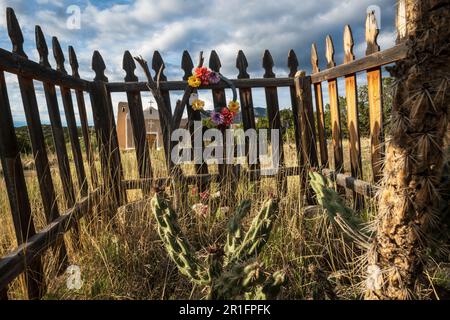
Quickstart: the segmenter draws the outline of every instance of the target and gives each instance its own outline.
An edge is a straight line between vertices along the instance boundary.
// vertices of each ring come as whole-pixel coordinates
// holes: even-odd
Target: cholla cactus
[[[237,208],[235,213],[228,223],[228,228],[227,241],[225,247],[225,252],[228,257],[234,252],[235,252],[240,245],[242,241],[244,236],[243,232],[241,228],[241,222],[243,218],[247,215],[251,208],[251,202],[247,200],[242,202]]]
[[[321,206],[325,208],[331,219],[334,219],[339,213],[343,216],[348,219],[350,219],[355,216],[353,210],[345,206],[344,202],[337,192],[333,189],[330,181],[326,178],[317,172],[310,172],[310,182],[313,189],[317,197],[317,201]]]
[[[238,208],[235,214],[228,224],[228,230],[227,243],[225,247],[225,266],[237,261],[243,261],[258,254],[267,242],[270,235],[278,208],[278,204],[273,200],[269,200],[264,205],[262,209],[254,219],[249,229],[241,242],[242,236],[242,232],[240,224],[244,216],[249,212],[251,204],[250,201],[244,201]]]
[[[254,299],[264,299],[276,297],[285,280],[284,273],[279,271],[271,275],[267,275],[262,269],[263,265],[254,260],[268,241],[272,227],[278,211],[278,206],[275,200],[268,200],[253,221],[248,231],[244,233],[241,226],[241,221],[250,210],[251,206],[251,201],[243,201],[238,207],[234,215],[228,224],[227,242],[224,251],[217,248],[211,248],[207,266],[203,266],[199,261],[196,254],[183,235],[177,223],[177,215],[169,206],[167,202],[161,194],[156,194],[151,201],[151,206],[158,225],[158,231],[168,253],[182,274],[188,277],[194,283],[209,287],[209,299],[232,299],[242,297]]]
[[[317,201],[325,210],[330,221],[335,224],[352,240],[363,249],[368,249],[370,240],[373,235],[369,231],[365,229],[363,221],[355,214],[353,210],[345,206],[343,199],[340,196],[334,189],[331,182],[327,178],[316,172],[310,172],[310,183],[317,197]]]
[[[151,207],[158,225],[158,233],[163,242],[170,257],[176,264],[180,272],[184,275],[188,277],[194,282],[201,285],[207,284],[211,281],[208,270],[201,265],[193,252],[189,243],[181,235],[181,231],[177,223],[177,215],[168,205],[167,201],[156,194],[155,196],[151,201]]]

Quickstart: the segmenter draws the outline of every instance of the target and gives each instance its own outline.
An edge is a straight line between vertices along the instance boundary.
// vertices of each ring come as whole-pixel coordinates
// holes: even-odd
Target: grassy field
[[[58,265],[50,250],[43,257],[48,289],[45,299],[187,299],[204,297],[204,292],[179,273],[175,265],[168,257],[157,234],[154,218],[147,207],[141,207],[127,210],[119,210],[112,221],[105,219],[106,213],[100,206],[81,220],[81,244],[76,248],[70,233],[65,236],[70,263],[81,267],[83,286],[79,291],[68,290],[66,284],[67,277]],[[263,201],[273,194],[280,194],[280,210],[271,239],[260,258],[268,267],[269,271],[284,270],[287,275],[287,284],[282,290],[280,299],[313,299],[325,294],[332,287],[338,299],[357,299],[362,297],[366,266],[363,252],[345,240],[343,234],[335,226],[330,224],[325,214],[305,209],[299,198],[299,177],[288,177],[288,190],[279,192],[273,178],[263,179],[258,192],[255,185],[244,178],[238,183],[237,196],[238,200],[251,199],[253,204],[252,217]],[[188,209],[186,212],[178,212],[181,226],[193,246],[198,250],[203,250],[212,244],[224,242],[224,232],[228,214],[225,210],[210,214],[205,218]],[[1,192],[0,197],[0,255],[4,255],[13,249],[16,245],[6,192]],[[35,174],[27,174],[27,183],[37,230],[46,225]],[[126,152],[121,154],[126,179],[138,178],[134,152]],[[152,161],[156,176],[166,176],[162,151],[153,151]],[[18,278],[10,287],[10,298],[21,298],[26,297],[22,278]],[[362,139],[364,173],[370,172],[370,156],[368,139]],[[57,170],[52,168],[53,180],[57,188],[59,209],[64,210],[61,187]],[[295,146],[285,144],[287,166],[296,166]],[[373,219],[373,205],[369,200],[361,216],[369,222]],[[143,193],[139,191],[128,191],[129,201],[141,199]],[[189,188],[190,206],[198,202],[198,196]],[[345,167],[349,169],[348,158],[348,143],[344,142],[344,148],[346,157]],[[4,180],[0,179],[0,189],[5,190]],[[185,173],[193,173],[192,166],[188,166]],[[212,185],[211,194],[217,186]],[[368,174],[365,179],[371,179]]]

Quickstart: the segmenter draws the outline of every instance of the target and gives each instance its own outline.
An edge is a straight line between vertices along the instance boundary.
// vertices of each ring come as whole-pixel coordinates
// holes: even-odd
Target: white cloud
[[[36,3],[40,5],[53,5],[58,7],[62,7],[64,5],[64,1],[62,0],[36,0]]]
[[[249,72],[253,78],[262,75],[262,55],[265,49],[269,49],[275,61],[275,71],[278,77],[287,75],[286,62],[289,49],[295,49],[300,61],[300,69],[310,70],[310,44],[317,41],[321,65],[324,65],[324,44],[326,35],[331,34],[334,40],[337,64],[342,62],[342,36],[344,25],[351,24],[355,40],[355,53],[357,57],[363,56],[365,51],[364,34],[364,27],[366,8],[370,5],[379,5],[382,9],[383,28],[379,38],[380,45],[385,49],[393,45],[395,40],[394,25],[395,0],[316,0],[312,1],[284,0],[270,1],[248,0],[244,2],[236,0],[199,1],[177,0],[136,0],[126,4],[99,5],[97,1],[92,0],[81,6],[81,30],[67,30],[66,25],[67,16],[65,9],[70,3],[60,0],[35,0],[35,2],[20,0],[0,0],[0,30],[5,35],[5,25],[4,8],[8,6],[14,7],[23,30],[27,52],[32,59],[37,59],[34,41],[34,24],[40,24],[47,38],[49,47],[51,36],[58,36],[65,53],[69,44],[73,45],[77,53],[82,77],[89,80],[93,78],[91,67],[92,52],[99,49],[107,66],[106,74],[111,81],[123,81],[122,59],[124,50],[130,50],[133,55],[142,55],[150,61],[154,50],[159,50],[166,62],[166,73],[170,79],[179,80],[183,73],[180,67],[182,50],[189,50],[195,64],[200,50],[204,50],[208,62],[209,53],[213,48],[218,52],[222,63],[222,73],[233,78],[236,74],[235,61],[239,48],[245,51],[249,64]],[[143,79],[141,71],[137,70],[138,76]],[[9,43],[2,39],[0,44]]]

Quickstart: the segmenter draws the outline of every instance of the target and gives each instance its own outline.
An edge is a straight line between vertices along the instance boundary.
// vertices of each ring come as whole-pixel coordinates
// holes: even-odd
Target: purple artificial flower
[[[219,74],[216,72],[211,72],[209,75],[209,83],[214,84],[215,84],[219,83],[221,79],[220,78]]]
[[[217,112],[212,112],[211,115],[211,121],[216,125],[222,125],[224,121],[224,118],[222,114]]]

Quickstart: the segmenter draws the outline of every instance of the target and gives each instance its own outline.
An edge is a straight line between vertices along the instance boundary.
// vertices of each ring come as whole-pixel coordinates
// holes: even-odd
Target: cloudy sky
[[[262,77],[261,58],[265,49],[269,49],[275,61],[275,73],[281,77],[287,75],[286,61],[289,49],[294,49],[299,57],[301,69],[310,70],[310,47],[312,42],[317,42],[320,58],[320,66],[324,66],[324,46],[326,34],[331,34],[334,40],[336,54],[335,59],[338,64],[343,61],[342,36],[345,23],[352,27],[355,43],[355,55],[362,58],[365,50],[364,31],[366,11],[369,6],[379,6],[381,14],[379,43],[383,49],[391,47],[395,40],[395,0],[288,0],[266,1],[249,0],[245,1],[229,0],[121,0],[112,1],[60,0],[0,0],[0,47],[10,50],[11,44],[7,36],[5,12],[7,7],[14,7],[23,31],[25,40],[25,50],[30,58],[38,61],[34,37],[34,26],[38,24],[42,27],[50,47],[52,36],[57,36],[67,56],[67,45],[73,45],[78,55],[81,77],[90,80],[94,75],[90,69],[92,52],[98,49],[104,58],[107,68],[106,73],[110,81],[123,81],[124,73],[121,67],[124,50],[129,50],[135,55],[141,55],[150,60],[154,50],[159,50],[166,63],[166,73],[169,79],[180,80],[183,74],[180,68],[181,54],[186,48],[191,54],[195,63],[200,50],[204,50],[207,60],[211,49],[217,50],[222,62],[222,73],[229,77],[236,77],[235,58],[239,49],[243,49],[249,62],[249,72],[252,77]],[[15,76],[7,75],[8,88],[15,121],[19,123],[25,119]],[[37,94],[40,106],[42,122],[48,122],[48,118],[41,85],[36,83]],[[74,7],[80,10],[80,29],[68,28],[67,22]],[[287,90],[279,89],[280,105],[287,108],[290,104]],[[265,101],[262,92],[255,91],[255,105],[265,107]],[[124,94],[113,94],[113,103],[126,99]],[[143,94],[144,103],[148,104],[149,95]],[[205,95],[201,97],[210,102],[210,97]],[[177,99],[177,93],[173,94],[173,100]],[[138,71],[141,80],[143,75]]]

